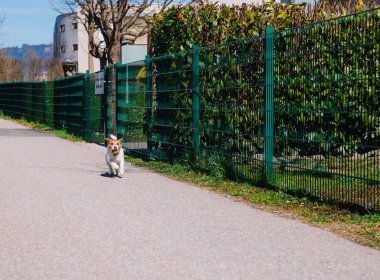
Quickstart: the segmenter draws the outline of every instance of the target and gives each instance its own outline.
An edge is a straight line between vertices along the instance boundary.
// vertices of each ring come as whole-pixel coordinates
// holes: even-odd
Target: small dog
[[[111,175],[115,175],[115,173],[118,177],[122,177],[124,173],[124,152],[122,148],[122,146],[121,139],[117,139],[115,136],[111,135],[111,139],[109,138],[104,138],[104,141],[108,142],[107,143],[107,148],[105,156],[106,162],[109,168],[109,171]]]

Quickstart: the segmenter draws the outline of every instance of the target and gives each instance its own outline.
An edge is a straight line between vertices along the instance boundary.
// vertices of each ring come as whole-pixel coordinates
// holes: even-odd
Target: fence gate
[[[147,144],[146,121],[147,111],[146,102],[146,73],[145,60],[142,60],[127,64],[126,65],[118,64],[114,66],[113,70],[109,71],[114,78],[110,77],[111,87],[114,81],[116,85],[112,91],[108,90],[108,120],[107,125],[113,125],[114,120],[116,123],[116,129],[113,129],[114,133],[113,134],[123,139],[124,144],[129,152],[147,155]],[[116,96],[113,95],[113,90],[115,90]],[[112,102],[113,107],[110,106],[110,102]],[[110,120],[110,116],[112,116],[112,121]]]

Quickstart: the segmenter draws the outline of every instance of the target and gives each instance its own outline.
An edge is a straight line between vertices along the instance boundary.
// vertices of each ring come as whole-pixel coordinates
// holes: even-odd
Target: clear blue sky
[[[49,0],[0,0],[0,15],[5,16],[5,22],[0,31],[0,47],[20,46],[25,43],[28,44],[47,44],[53,42],[53,34],[55,19],[58,14],[52,7]],[[307,2],[311,0],[296,0],[296,2]]]
[[[0,0],[0,15],[5,16],[5,22],[0,31],[0,47],[20,46],[24,43],[29,44],[47,44],[53,42],[53,34],[55,19],[58,14],[52,7],[49,0]]]

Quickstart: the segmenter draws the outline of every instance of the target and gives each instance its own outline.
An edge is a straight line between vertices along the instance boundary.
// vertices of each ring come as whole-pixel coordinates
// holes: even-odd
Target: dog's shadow
[[[116,178],[119,176],[111,174],[107,172],[105,173],[100,174],[100,176],[108,178]]]

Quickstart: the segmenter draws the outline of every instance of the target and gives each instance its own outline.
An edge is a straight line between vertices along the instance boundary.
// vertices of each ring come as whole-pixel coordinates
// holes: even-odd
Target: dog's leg
[[[110,163],[113,169],[113,170],[117,171],[119,169],[119,165],[117,163],[113,162]]]
[[[109,173],[112,175],[116,174],[114,172],[111,164],[107,162],[107,164],[109,168]]]
[[[123,176],[124,172],[124,161],[121,161],[119,165],[118,176],[121,177]]]

